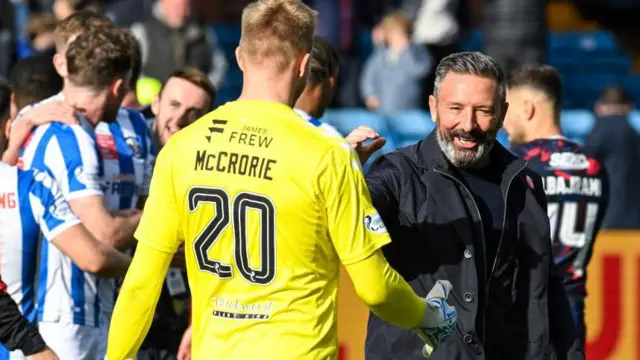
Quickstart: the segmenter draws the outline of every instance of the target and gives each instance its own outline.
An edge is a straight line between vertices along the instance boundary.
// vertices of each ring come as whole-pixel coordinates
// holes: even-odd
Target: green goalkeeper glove
[[[423,350],[423,356],[430,357],[437,347],[447,338],[451,335],[455,327],[457,318],[455,307],[448,304],[446,301],[452,288],[451,283],[445,280],[438,280],[425,299],[426,307],[425,318],[418,332],[419,335],[425,343]]]

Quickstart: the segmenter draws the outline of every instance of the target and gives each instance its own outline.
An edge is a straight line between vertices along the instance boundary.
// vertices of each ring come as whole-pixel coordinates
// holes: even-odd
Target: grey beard
[[[454,166],[462,168],[472,168],[476,166],[488,156],[495,143],[495,139],[490,139],[478,145],[476,152],[466,151],[462,154],[458,154],[453,140],[446,140],[441,134],[441,132],[436,129],[437,141],[441,149],[445,156]]]

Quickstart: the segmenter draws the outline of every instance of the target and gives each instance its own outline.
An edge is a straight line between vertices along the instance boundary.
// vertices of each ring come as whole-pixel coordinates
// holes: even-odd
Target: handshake
[[[426,308],[425,317],[421,326],[417,331],[419,336],[425,343],[422,352],[424,357],[430,357],[435,350],[453,331],[455,327],[457,318],[455,307],[449,305],[446,301],[452,288],[450,282],[443,280],[438,280],[424,300],[426,304]]]

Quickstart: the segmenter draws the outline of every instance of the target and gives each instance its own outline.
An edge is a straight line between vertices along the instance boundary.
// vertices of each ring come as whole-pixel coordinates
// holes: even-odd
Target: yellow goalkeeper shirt
[[[174,252],[185,241],[188,275],[193,300],[193,359],[337,359],[337,293],[340,261],[348,266],[366,259],[390,240],[382,221],[372,205],[357,156],[344,139],[329,136],[303,119],[286,105],[268,102],[241,100],[224,105],[173,136],[159,155],[154,172],[150,193],[140,225],[135,235],[140,243],[163,252]]]

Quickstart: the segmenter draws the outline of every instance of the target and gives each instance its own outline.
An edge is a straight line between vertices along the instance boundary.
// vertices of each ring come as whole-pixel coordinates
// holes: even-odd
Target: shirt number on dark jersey
[[[208,252],[231,221],[234,238],[234,251],[236,267],[244,279],[253,284],[262,285],[269,284],[275,277],[276,271],[275,258],[276,254],[275,225],[275,207],[268,197],[254,193],[242,192],[235,197],[231,207],[229,195],[222,188],[200,187],[192,187],[188,193],[188,204],[190,212],[194,212],[200,205],[211,204],[215,206],[215,214],[194,242],[195,257],[200,269],[216,275],[223,279],[231,278],[233,274],[232,266],[210,258]],[[253,268],[249,263],[248,236],[247,232],[248,224],[247,213],[251,209],[260,211],[260,255],[261,263],[259,268]]]
[[[590,244],[593,240],[599,205],[594,202],[563,202],[562,204],[558,203],[548,203],[548,215],[550,220],[551,240],[557,239],[563,246],[575,248],[582,248]],[[582,231],[578,231],[578,215],[580,212],[584,218],[584,223],[582,227]],[[579,206],[584,207],[579,210]]]

